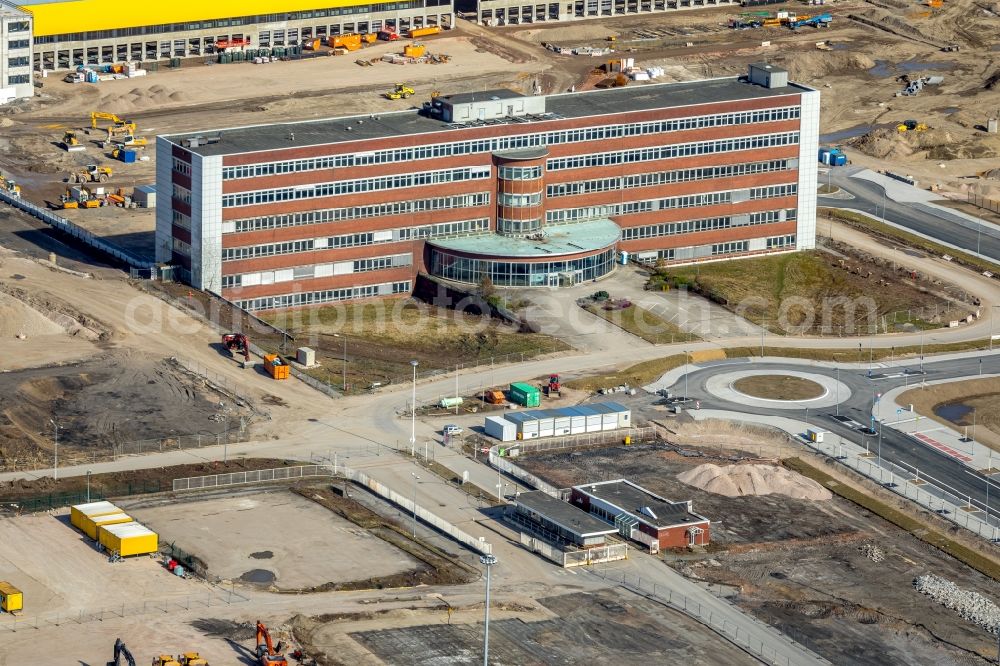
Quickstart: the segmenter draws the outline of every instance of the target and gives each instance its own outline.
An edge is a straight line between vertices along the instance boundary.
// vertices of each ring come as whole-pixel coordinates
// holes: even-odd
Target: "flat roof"
[[[442,96],[441,99],[445,100],[453,104],[457,104],[504,99],[510,99],[524,97],[524,95],[515,91],[508,89],[495,89],[491,90],[478,92],[460,93]]]
[[[707,521],[705,517],[689,512],[687,508],[687,502],[672,502],[624,479],[614,480],[574,486],[579,491],[592,497],[606,501],[643,522],[659,527],[664,527],[687,523],[694,524]],[[652,511],[653,515],[646,513],[646,509]]]
[[[519,493],[515,498],[515,502],[540,515],[550,522],[559,526],[576,535],[583,537],[617,533],[617,529],[613,526],[570,504],[560,500],[542,491],[537,490]]]
[[[184,139],[202,136],[221,136],[220,142],[189,148],[192,152],[205,156],[227,155],[305,146],[328,145],[351,141],[396,137],[443,131],[454,132],[448,139],[458,141],[463,139],[462,128],[421,114],[417,108],[411,110],[221,129],[209,129],[197,132],[163,135],[167,139],[178,144]],[[547,119],[525,122],[524,118],[511,120],[511,124],[517,124],[525,134],[548,130],[546,123],[559,118],[605,117],[611,114],[797,94],[813,89],[790,82],[786,87],[770,88],[752,84],[739,76],[686,82],[638,84],[625,87],[567,93],[546,96],[546,113],[555,115]],[[497,95],[497,90],[484,93],[457,93],[447,99],[462,99],[470,95]],[[522,96],[514,91],[506,91],[512,96]]]
[[[616,414],[622,412],[630,412],[631,410],[617,403],[594,403],[587,405],[579,405],[572,407],[551,408],[509,412],[503,418],[508,420],[521,422],[535,420],[561,418],[569,418],[575,416],[609,414]],[[584,410],[580,408],[589,408]]]
[[[594,252],[608,247],[619,241],[622,229],[608,218],[565,225],[546,225],[544,239],[535,239],[500,235],[492,232],[444,239],[428,239],[427,243],[436,248],[469,254],[501,258],[541,258],[550,257],[557,260],[560,256],[588,252]]]

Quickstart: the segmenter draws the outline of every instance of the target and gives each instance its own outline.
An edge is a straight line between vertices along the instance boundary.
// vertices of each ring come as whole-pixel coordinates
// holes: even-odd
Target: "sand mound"
[[[832,493],[816,482],[785,468],[771,465],[740,465],[720,466],[712,464],[705,464],[677,475],[678,480],[711,493],[732,497],[774,494],[800,499],[823,501],[831,499]]]
[[[854,75],[860,71],[867,71],[876,66],[875,61],[866,55],[847,51],[827,52],[817,52],[797,53],[793,56],[780,55],[774,58],[775,62],[788,70],[790,80],[813,80],[836,75]]]
[[[11,338],[22,334],[28,337],[62,334],[64,330],[61,326],[46,317],[42,314],[18,300],[6,294],[0,293],[0,338]]]

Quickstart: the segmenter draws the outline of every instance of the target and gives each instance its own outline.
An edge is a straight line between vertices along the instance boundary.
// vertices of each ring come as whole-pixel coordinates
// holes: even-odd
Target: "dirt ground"
[[[804,378],[785,375],[764,375],[742,378],[733,383],[733,388],[742,393],[753,396],[774,400],[803,400],[812,399],[823,395],[824,391],[823,387],[815,382]]]
[[[492,609],[490,627],[490,658],[498,663],[532,665],[567,663],[615,663],[622,664],[685,663],[699,666],[756,663],[753,659],[710,634],[687,617],[629,593],[602,591],[594,593],[576,593],[537,599],[538,608]],[[324,666],[361,663],[388,664],[403,666],[443,663],[472,665],[481,662],[482,609],[460,608],[450,613],[445,606],[435,611],[401,611],[325,618],[319,617],[300,622],[296,635],[310,654],[317,655]]]
[[[206,498],[199,494],[184,496],[183,501],[122,503],[122,508],[161,535],[162,539],[195,556],[206,565],[208,579],[262,584],[283,591],[312,589],[331,584],[389,576],[413,569],[422,564],[409,555],[312,501],[285,489]]]
[[[887,523],[838,498],[820,503],[771,495],[731,498],[702,491],[676,480],[676,475],[706,461],[712,450],[685,455],[647,447],[525,457],[518,463],[560,487],[595,479],[625,477],[671,499],[693,501],[694,510],[712,519],[712,544],[703,555],[665,555],[666,560],[690,577],[739,587],[738,604],[835,663],[866,665],[898,663],[929,665],[987,663],[981,656],[995,655],[995,638],[912,590],[912,579],[930,571],[994,599],[1000,592],[1000,585]],[[874,544],[885,558],[877,562],[870,555]]]
[[[0,580],[9,581],[24,592],[25,613],[34,615],[57,611],[69,615],[79,612],[111,607],[127,599],[132,603],[134,599],[161,599],[198,593],[207,589],[203,581],[179,578],[171,574],[158,562],[147,557],[129,558],[112,566],[105,555],[97,551],[93,541],[70,525],[68,508],[52,513],[0,518],[0,541],[7,546],[0,551]]]
[[[82,461],[92,459],[92,455],[110,456],[114,450],[133,451],[135,441],[203,437],[212,441],[229,426],[232,439],[238,437],[252,422],[267,415],[243,398],[237,398],[167,359],[156,358],[137,351],[119,349],[107,351],[92,359],[72,364],[20,370],[0,374],[0,458],[0,469],[25,469],[36,463],[49,464],[54,449],[55,431],[52,421],[58,424],[60,451],[64,464],[72,464],[78,453]]]
[[[912,404],[918,414],[960,430],[975,426],[975,440],[1000,452],[1000,378],[986,378],[940,384],[912,389],[903,393],[896,399],[899,404]]]

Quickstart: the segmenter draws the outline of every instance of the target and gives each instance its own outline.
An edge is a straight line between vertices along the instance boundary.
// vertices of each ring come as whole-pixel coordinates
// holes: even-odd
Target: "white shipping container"
[[[503,442],[507,442],[516,440],[517,430],[516,424],[501,417],[487,417],[485,420],[485,433]]]
[[[546,427],[540,427],[538,433],[539,437],[549,437],[554,436],[555,433],[553,428],[549,427],[545,428]]]

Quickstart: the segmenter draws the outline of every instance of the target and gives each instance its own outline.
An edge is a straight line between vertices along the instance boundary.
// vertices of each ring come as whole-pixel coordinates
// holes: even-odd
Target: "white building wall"
[[[801,99],[799,171],[796,240],[796,248],[800,250],[813,249],[816,245],[816,220],[820,105],[820,90],[810,90],[802,93]]]
[[[172,198],[172,144],[160,136],[156,138],[156,175],[155,179],[157,203],[156,212],[155,243],[155,260],[160,263],[170,263],[172,256],[172,213],[173,209]]]
[[[35,93],[32,78],[32,16],[6,0],[0,0],[0,104],[7,103],[15,99],[32,97]],[[19,29],[27,22],[27,30]]]
[[[222,250],[222,156],[203,156],[192,153],[192,197],[191,201],[192,217],[192,256],[191,283],[197,288],[221,294],[222,286],[221,274]]]

